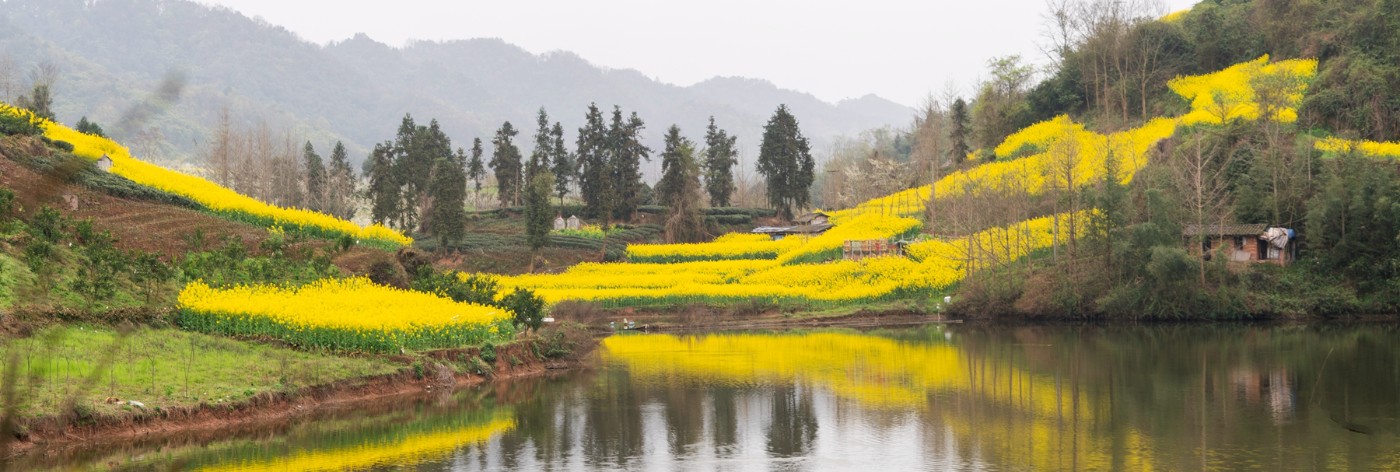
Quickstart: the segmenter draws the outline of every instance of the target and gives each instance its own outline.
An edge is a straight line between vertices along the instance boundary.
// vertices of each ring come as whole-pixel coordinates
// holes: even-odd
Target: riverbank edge
[[[39,450],[54,451],[90,443],[156,438],[280,423],[335,408],[347,408],[419,394],[477,386],[489,382],[506,381],[566,373],[588,368],[590,357],[602,337],[627,330],[608,330],[607,320],[640,320],[638,331],[666,333],[705,331],[840,328],[874,328],[957,322],[901,304],[887,304],[831,312],[767,310],[758,313],[727,307],[690,306],[681,308],[614,309],[576,315],[589,318],[565,320],[553,334],[569,337],[573,347],[567,355],[553,359],[543,355],[545,340],[540,336],[494,347],[496,359],[489,370],[481,370],[481,347],[423,352],[418,359],[405,356],[389,356],[405,364],[398,373],[346,379],[287,392],[262,392],[239,402],[168,408],[112,415],[100,415],[84,420],[62,417],[22,419],[24,435],[9,442],[9,449],[0,459],[13,458]]]
[[[588,368],[588,359],[598,344],[596,338],[585,335],[586,344],[577,345],[566,355],[554,358],[543,355],[541,338],[529,339],[495,347],[496,362],[484,365],[480,364],[481,347],[424,352],[418,361],[395,356],[407,364],[396,373],[347,379],[285,392],[263,392],[234,403],[165,408],[115,415],[101,415],[80,421],[63,417],[21,419],[23,435],[8,442],[8,451],[0,450],[0,460],[6,460],[42,450],[54,451],[93,443],[155,438],[275,424],[333,409],[347,408],[443,390],[454,390],[494,382],[538,377]]]
[[[553,359],[540,355],[539,337],[496,347],[497,358],[490,371],[473,372],[470,366],[473,359],[480,359],[480,347],[424,352],[421,359],[432,359],[432,364],[405,365],[398,373],[349,379],[287,392],[264,392],[237,403],[170,408],[159,411],[97,417],[80,424],[66,418],[43,418],[26,424],[26,436],[10,443],[7,458],[26,454],[38,449],[52,450],[78,446],[94,441],[106,442],[137,438],[146,439],[284,422],[332,408],[347,408],[417,394],[576,371],[590,367],[588,359],[604,336],[620,332],[681,333],[703,331],[764,330],[842,328],[867,329],[936,324],[1002,325],[1129,324],[1195,324],[1352,322],[1394,322],[1394,317],[1382,315],[1321,319],[1313,317],[1266,317],[1232,320],[1182,319],[1175,320],[1039,317],[987,317],[955,318],[915,307],[896,304],[858,308],[835,313],[770,310],[755,314],[728,307],[691,306],[676,308],[612,309],[574,315],[589,317],[572,329],[592,334],[567,356]],[[636,324],[635,329],[610,329],[607,322],[625,319]],[[393,356],[403,362],[412,362],[412,358]]]

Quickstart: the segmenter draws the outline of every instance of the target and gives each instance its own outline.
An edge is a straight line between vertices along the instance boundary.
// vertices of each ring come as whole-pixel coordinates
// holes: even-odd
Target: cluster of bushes
[[[162,294],[164,287],[178,275],[154,254],[138,251],[122,251],[115,247],[116,240],[110,232],[96,230],[91,220],[74,220],[47,206],[34,213],[28,222],[13,219],[14,193],[0,188],[0,224],[4,225],[6,234],[16,234],[10,239],[22,248],[20,257],[33,277],[31,302],[70,303],[65,295],[78,298],[86,308],[107,308],[138,303],[138,290],[147,303]]]
[[[493,278],[478,275],[464,276],[434,270],[430,265],[424,265],[417,268],[411,287],[415,290],[431,293],[457,301],[497,307],[514,313],[513,324],[517,327],[526,327],[537,330],[542,326],[545,302],[529,289],[521,289],[499,296],[500,288]]]

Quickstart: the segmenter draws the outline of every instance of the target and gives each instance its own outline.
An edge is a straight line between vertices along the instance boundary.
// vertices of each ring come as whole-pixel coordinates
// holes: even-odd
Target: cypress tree
[[[438,238],[441,247],[446,248],[460,242],[465,234],[465,226],[466,152],[459,148],[455,156],[450,154],[436,159],[432,173],[431,188],[432,201],[429,232]]]
[[[580,128],[576,142],[577,172],[581,197],[585,206],[585,212],[589,217],[602,218],[612,214],[607,195],[612,186],[611,171],[608,165],[608,139],[609,133],[602,115],[596,104],[589,104],[584,127]]]
[[[482,158],[483,152],[482,142],[480,138],[474,138],[473,141],[470,158],[467,168],[468,176],[472,181],[474,185],[474,195],[479,193],[482,188],[482,182],[485,176],[485,170]]]
[[[326,210],[332,215],[346,219],[352,219],[356,213],[354,195],[357,179],[349,161],[347,151],[342,142],[338,141],[334,145],[329,166],[327,170],[328,176]]]
[[[769,203],[780,212],[784,220],[791,220],[793,207],[802,208],[808,204],[810,187],[814,179],[814,164],[808,140],[801,134],[796,118],[781,104],[765,126],[758,162],[758,172],[765,177]]]
[[[402,201],[395,205],[397,212],[393,217],[398,228],[405,229],[415,226],[419,189],[426,188],[426,179],[430,170],[422,168],[423,154],[417,151],[415,140],[418,128],[410,114],[405,114],[397,131],[391,150],[393,155],[395,182],[402,187],[398,195]]]
[[[316,152],[312,143],[308,141],[304,146],[303,152],[304,164],[304,183],[306,191],[306,207],[312,210],[324,212],[326,208],[326,199],[327,179],[326,170],[322,159]]]
[[[668,211],[664,226],[666,243],[685,243],[701,241],[706,237],[705,222],[702,204],[702,190],[700,182],[700,170],[696,160],[693,144],[684,138],[678,138],[674,149],[667,150],[673,152],[671,164],[662,180],[670,179],[668,186],[672,192],[666,204]],[[658,183],[658,195],[661,187]],[[668,149],[670,143],[668,134]]]
[[[521,155],[512,140],[518,133],[507,120],[497,131],[492,141],[494,149],[489,165],[493,170],[498,184],[500,205],[504,207],[519,204],[521,197],[521,185],[523,181]]]
[[[650,160],[650,149],[641,143],[640,134],[645,127],[644,123],[634,111],[625,122],[620,107],[615,106],[611,126],[608,133],[608,163],[611,171],[612,185],[607,193],[609,205],[612,209],[612,217],[624,221],[631,218],[642,201],[644,184],[641,179],[640,164],[641,160]]]
[[[368,190],[371,203],[371,221],[380,224],[390,224],[396,219],[399,213],[400,189],[394,167],[394,143],[386,141],[375,146],[368,160],[369,174],[369,186]]]
[[[530,271],[533,272],[538,252],[548,241],[548,235],[551,229],[553,213],[550,207],[550,194],[553,183],[553,177],[548,171],[535,173],[526,188],[525,209],[527,240],[532,252]]]
[[[664,139],[664,149],[661,155],[661,169],[662,175],[655,188],[655,194],[658,202],[664,206],[671,207],[680,196],[687,170],[681,162],[683,147],[691,148],[692,146],[689,140],[681,136],[679,126],[673,125],[668,129]]]
[[[534,146],[526,167],[525,180],[529,181],[542,172],[548,172],[553,151],[553,143],[548,116],[544,108],[540,108],[537,117],[537,130],[534,136]]]
[[[950,161],[955,164],[963,162],[971,151],[967,142],[970,132],[970,113],[967,104],[962,98],[957,98],[950,107],[950,127],[949,136],[952,143],[950,151]]]
[[[736,189],[732,169],[737,163],[737,150],[736,143],[737,137],[727,135],[725,131],[717,127],[711,115],[705,139],[706,146],[703,167],[705,179],[705,189],[710,198],[711,206],[724,207],[730,206],[730,198]]]
[[[574,176],[576,172],[575,164],[566,147],[564,139],[562,125],[556,122],[551,129],[551,135],[553,139],[552,154],[553,165],[552,169],[555,179],[554,186],[555,192],[559,199],[560,206],[564,205],[564,198],[568,193],[570,183],[574,180]]]

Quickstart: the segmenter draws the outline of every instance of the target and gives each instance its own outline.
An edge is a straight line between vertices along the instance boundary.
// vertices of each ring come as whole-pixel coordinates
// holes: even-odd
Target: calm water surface
[[[829,331],[615,336],[604,340],[594,369],[554,378],[512,382],[347,411],[328,412],[294,424],[209,437],[114,445],[24,459],[19,468],[235,470],[384,469],[451,470],[1154,470],[1397,470],[1400,461],[1400,328],[1382,325],[1331,327],[1174,326],[1124,327],[980,327],[953,325],[867,332]]]

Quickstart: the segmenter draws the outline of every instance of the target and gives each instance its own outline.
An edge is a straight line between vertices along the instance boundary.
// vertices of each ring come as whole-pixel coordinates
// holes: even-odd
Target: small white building
[[[95,163],[96,167],[100,170],[104,172],[110,172],[113,164],[112,160],[109,156],[104,154]]]
[[[579,230],[581,227],[581,222],[579,218],[575,215],[571,215],[566,222],[566,228],[570,230]]]
[[[553,223],[553,230],[558,231],[566,229],[566,222],[562,216],[557,216]]]

